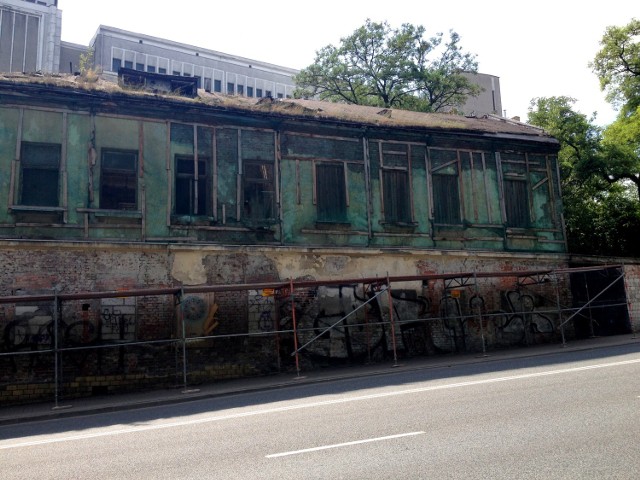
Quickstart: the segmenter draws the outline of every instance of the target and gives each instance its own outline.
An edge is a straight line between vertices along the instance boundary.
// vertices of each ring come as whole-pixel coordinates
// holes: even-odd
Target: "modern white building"
[[[283,98],[292,97],[295,89],[293,78],[298,70],[161,38],[101,25],[87,46],[61,41],[61,29],[62,11],[58,9],[57,0],[0,0],[0,72],[19,72],[74,73],[80,71],[80,56],[92,49],[94,64],[102,70],[104,79],[116,81],[118,70],[122,67],[146,72],[196,78],[198,87],[211,92],[258,98],[262,97]],[[478,97],[470,98],[461,110],[465,115],[480,116],[489,114],[502,115],[499,77],[482,73],[468,74],[472,81],[484,88]]]
[[[59,71],[61,40],[61,24],[62,12],[57,7],[57,0],[0,0],[0,72],[31,72],[40,71],[48,73],[55,73]]]

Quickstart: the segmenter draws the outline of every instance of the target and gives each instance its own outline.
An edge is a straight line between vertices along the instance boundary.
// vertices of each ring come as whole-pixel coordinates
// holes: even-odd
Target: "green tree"
[[[640,207],[635,194],[635,188],[630,188],[629,183],[614,177],[610,161],[615,152],[612,146],[604,142],[602,129],[594,124],[595,118],[574,111],[574,99],[567,97],[534,98],[529,109],[528,122],[541,127],[559,140],[561,146],[558,156],[560,168],[566,229],[570,253],[623,256],[640,256],[640,245],[636,240],[640,234]]]
[[[632,183],[635,187],[636,199],[640,199],[640,20],[633,19],[630,23],[622,27],[611,26],[607,28],[600,43],[601,47],[591,65],[595,74],[598,76],[602,90],[606,92],[607,100],[620,110],[617,120],[605,129],[603,137],[603,147],[606,153],[600,162],[592,164],[593,172],[602,176],[612,182]]]
[[[317,97],[324,100],[345,102],[355,104],[433,112],[457,107],[463,104],[468,96],[477,96],[481,89],[464,76],[462,72],[477,73],[476,56],[462,51],[459,35],[452,31],[445,43],[442,32],[425,39],[425,27],[403,24],[399,29],[392,29],[387,22],[378,23],[367,20],[365,24],[348,37],[342,38],[340,46],[328,45],[317,51],[314,63],[301,71],[295,78],[297,86],[296,97]]]

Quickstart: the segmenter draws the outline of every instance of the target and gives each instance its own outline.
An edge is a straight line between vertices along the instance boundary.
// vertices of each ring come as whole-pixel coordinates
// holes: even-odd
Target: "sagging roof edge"
[[[221,95],[218,103],[207,103],[215,101],[215,96],[204,99],[200,97],[192,99],[170,95],[125,91],[116,86],[111,90],[86,87],[79,85],[57,85],[54,79],[47,83],[45,76],[42,81],[22,81],[0,79],[0,106],[10,103],[4,97],[16,97],[16,104],[38,106],[54,105],[72,110],[98,111],[113,114],[115,109],[121,114],[123,110],[134,109],[139,115],[164,120],[168,119],[166,115],[161,114],[164,109],[171,111],[171,118],[177,119],[176,108],[180,109],[182,114],[197,115],[204,117],[214,117],[221,114],[232,114],[282,122],[293,121],[337,127],[341,126],[356,130],[367,130],[385,132],[403,132],[407,134],[418,135],[438,134],[446,136],[459,135],[486,140],[499,140],[525,142],[547,146],[556,151],[560,148],[559,140],[546,134],[540,128],[523,124],[518,124],[535,133],[492,132],[487,129],[453,127],[445,121],[443,126],[408,125],[400,123],[392,124],[384,124],[327,116],[320,117],[283,111],[287,104],[305,111],[304,106],[287,99],[272,100],[272,108],[260,108],[258,103],[247,105],[228,102],[232,97]],[[514,124],[503,119],[492,118],[493,123]],[[73,98],[84,103],[73,108]],[[193,118],[180,120],[194,122]],[[43,90],[47,92],[46,96],[42,96]],[[8,89],[14,93],[5,93]]]

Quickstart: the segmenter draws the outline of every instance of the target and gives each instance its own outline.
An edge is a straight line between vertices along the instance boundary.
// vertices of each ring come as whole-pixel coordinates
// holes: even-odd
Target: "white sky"
[[[518,116],[525,121],[531,98],[568,95],[577,99],[576,110],[588,115],[597,111],[597,124],[605,125],[614,121],[616,113],[605,101],[597,79],[587,65],[595,56],[606,27],[611,25],[624,26],[633,18],[640,18],[640,4],[633,0],[540,0],[529,2],[514,0],[479,1],[475,0],[365,0],[317,0],[313,2],[282,0],[269,2],[249,0],[233,1],[198,0],[184,1],[158,0],[58,0],[62,12],[62,40],[87,46],[100,24],[298,69],[304,68],[313,62],[316,50],[329,44],[338,45],[341,38],[350,34],[369,18],[374,21],[387,21],[393,28],[405,23],[426,26],[427,35],[454,30],[460,35],[463,49],[477,55],[480,72],[500,77],[503,109],[509,117]]]

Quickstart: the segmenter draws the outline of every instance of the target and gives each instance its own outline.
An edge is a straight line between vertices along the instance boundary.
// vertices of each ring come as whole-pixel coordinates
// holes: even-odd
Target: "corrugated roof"
[[[195,99],[184,98],[174,95],[164,96],[169,101],[212,106],[232,110],[254,111],[264,114],[272,113],[287,117],[313,119],[323,121],[336,121],[390,128],[404,128],[438,130],[455,130],[482,133],[525,136],[545,141],[553,138],[542,129],[524,123],[495,116],[469,117],[446,113],[426,113],[395,109],[391,109],[303,99],[276,99],[264,98],[260,99],[206,92],[200,89]],[[48,86],[113,94],[130,95],[138,98],[146,96],[153,97],[155,102],[164,97],[156,93],[121,88],[118,84],[102,79],[91,82],[84,81],[81,77],[70,75],[5,74],[0,74],[0,91],[4,82],[15,84],[43,84]]]

